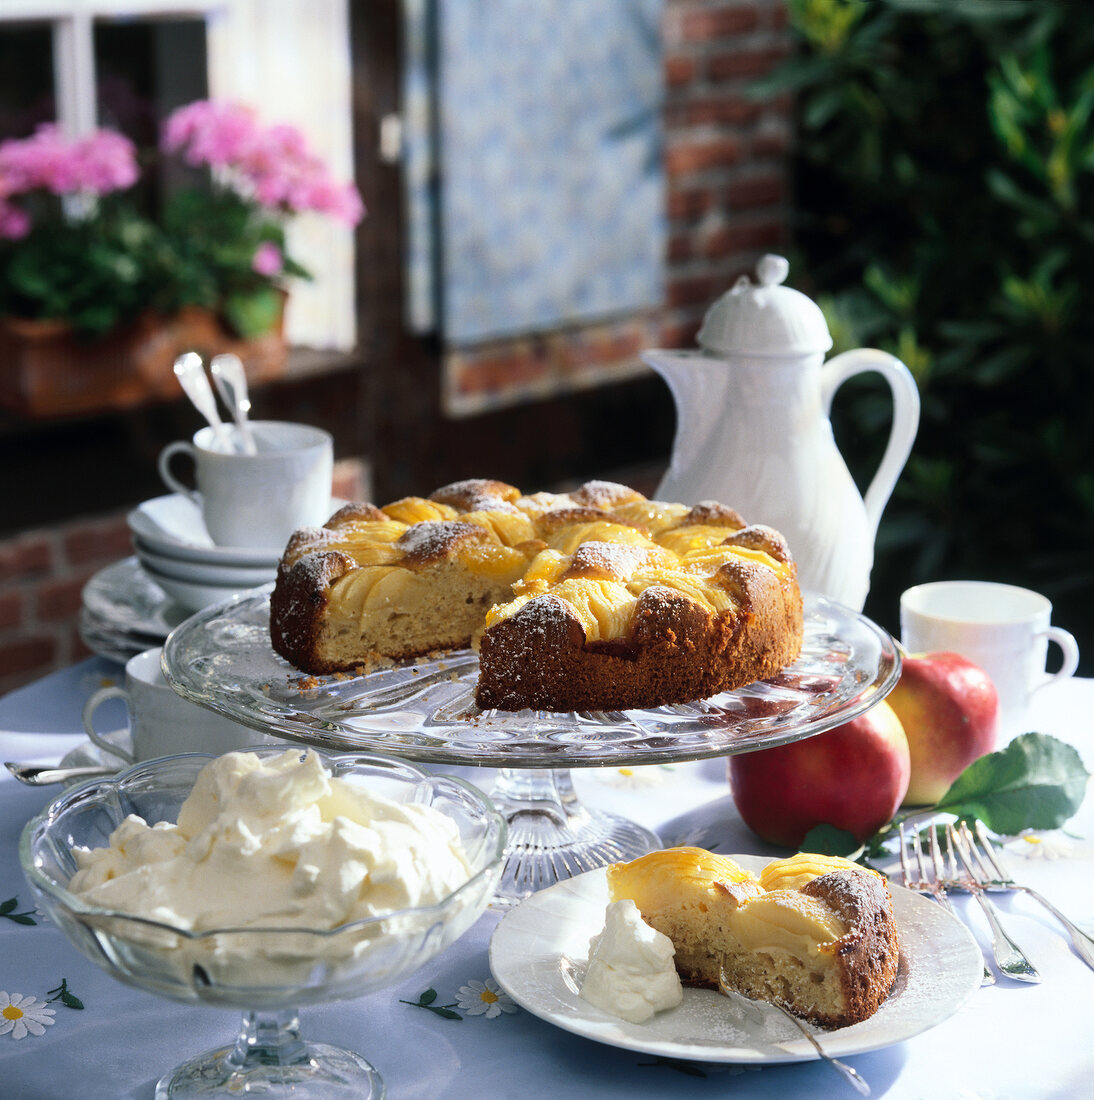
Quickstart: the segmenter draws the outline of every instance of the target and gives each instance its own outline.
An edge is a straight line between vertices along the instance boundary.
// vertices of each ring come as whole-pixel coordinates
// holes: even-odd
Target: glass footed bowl
[[[401,910],[325,930],[245,928],[195,932],[87,904],[65,888],[76,867],[72,847],[106,847],[111,833],[129,813],[150,822],[173,821],[210,755],[190,754],[145,761],[117,775],[69,788],[26,825],[20,841],[20,860],[38,905],[87,957],[120,981],[173,1000],[244,1009],[238,1041],[185,1063],[159,1081],[156,1097],[230,1096],[252,1091],[297,1097],[383,1097],[383,1083],[373,1067],[355,1052],[302,1040],[296,1010],[302,1005],[356,997],[397,982],[449,946],[473,924],[489,904],[502,869],[506,823],[486,796],[460,779],[429,774],[411,764],[368,753],[330,754],[317,750],[331,774],[362,784],[392,800],[430,804],[455,822],[472,868],[472,878],[437,905]],[[286,751],[282,746],[250,750],[268,756]]]

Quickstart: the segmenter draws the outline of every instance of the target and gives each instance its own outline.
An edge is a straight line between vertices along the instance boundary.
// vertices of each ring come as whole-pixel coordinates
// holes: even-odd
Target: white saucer
[[[140,538],[151,550],[168,556],[196,562],[236,566],[276,568],[284,547],[274,549],[221,547],[214,544],[206,529],[200,510],[194,502],[182,494],[170,494],[143,502],[128,514],[127,521],[132,533]],[[332,502],[332,511],[339,505]]]
[[[133,540],[137,555],[143,565],[159,574],[194,584],[208,584],[222,586],[240,586],[247,588],[276,580],[277,565],[246,566],[229,563],[193,561],[159,553],[136,534]]]
[[[211,605],[223,602],[236,595],[261,586],[262,581],[258,585],[249,583],[224,585],[205,582],[192,582],[169,576],[141,562],[141,567],[152,580],[179,604],[193,612]]]

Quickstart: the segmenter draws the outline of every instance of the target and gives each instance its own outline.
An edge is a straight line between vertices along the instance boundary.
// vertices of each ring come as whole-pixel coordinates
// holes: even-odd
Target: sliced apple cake
[[[675,947],[675,965],[684,983],[717,989],[722,976],[727,986],[751,998],[778,1003],[797,1015],[827,1028],[844,1027],[872,1016],[889,995],[898,974],[899,947],[889,887],[883,876],[841,858],[803,854],[769,863],[758,877],[742,869],[734,860],[691,846],[654,851],[629,863],[610,865],[607,873],[611,900],[633,899],[645,922],[671,939]]]
[[[731,508],[712,502],[693,506],[653,501],[620,484],[591,481],[570,494],[524,493],[498,480],[474,479],[442,487],[428,498],[408,497],[383,507],[357,503],[339,510],[323,527],[294,533],[281,560],[271,604],[271,636],[275,650],[303,671],[318,674],[369,668],[378,660],[412,657],[473,645],[481,658],[476,700],[482,709],[615,710],[692,701],[772,676],[798,655],[802,638],[802,603],[793,559],[783,537],[771,528],[748,524]]]

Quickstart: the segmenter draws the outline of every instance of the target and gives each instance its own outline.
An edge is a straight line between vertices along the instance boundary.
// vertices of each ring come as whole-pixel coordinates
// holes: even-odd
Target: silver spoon
[[[238,427],[245,454],[255,454],[257,449],[248,417],[251,408],[245,371],[241,360],[234,354],[225,353],[216,356],[211,360],[210,370],[214,383],[221,398],[230,410]]]
[[[217,410],[215,398],[205,372],[201,356],[194,352],[188,352],[179,356],[174,362],[173,370],[182,388],[193,404],[213,428],[214,435],[223,450],[229,452],[233,450],[230,437]]]
[[[100,765],[94,765],[63,767],[22,764],[15,762],[6,762],[5,767],[18,781],[29,786],[43,786],[64,783],[73,779],[116,774],[117,768]]]

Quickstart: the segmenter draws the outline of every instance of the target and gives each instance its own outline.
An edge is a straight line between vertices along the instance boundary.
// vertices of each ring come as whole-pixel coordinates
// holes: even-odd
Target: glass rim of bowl
[[[443,898],[429,905],[405,907],[361,918],[326,929],[291,926],[244,925],[193,930],[135,914],[90,904],[68,890],[67,886],[42,870],[33,859],[32,847],[35,836],[81,798],[96,790],[111,790],[164,762],[191,759],[214,760],[222,753],[180,753],[136,763],[109,776],[92,778],[68,788],[49,801],[22,829],[18,848],[20,864],[31,885],[57,899],[79,918],[96,918],[115,921],[119,920],[167,932],[195,942],[226,935],[298,935],[324,939],[409,915],[419,917],[434,912],[441,913],[492,871],[504,859],[509,825],[487,794],[460,777],[429,773],[409,762],[374,752],[330,752],[310,746],[301,746],[299,752],[313,751],[326,762],[366,760],[402,768],[429,783],[448,783],[473,796],[496,828],[496,839],[489,857],[464,883]],[[293,746],[260,746],[236,751],[268,756],[296,750]]]

